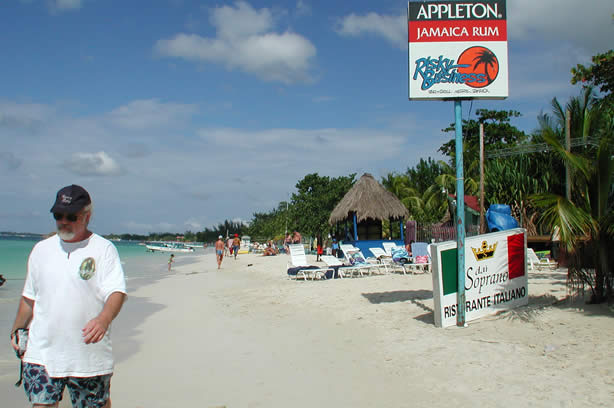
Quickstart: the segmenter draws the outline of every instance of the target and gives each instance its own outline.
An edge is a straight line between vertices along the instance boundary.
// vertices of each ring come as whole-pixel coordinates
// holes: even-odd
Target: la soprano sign
[[[465,277],[464,281],[466,322],[528,304],[529,299],[526,248],[526,230],[517,228],[469,237],[465,241],[464,253],[465,265]],[[457,245],[456,241],[447,241],[431,245],[433,273],[434,319],[436,327],[447,327],[455,324],[459,312],[458,297],[458,280]]]
[[[506,6],[506,0],[495,1],[426,1],[408,2],[409,99],[444,99],[465,98],[502,99],[508,97],[508,63]]]

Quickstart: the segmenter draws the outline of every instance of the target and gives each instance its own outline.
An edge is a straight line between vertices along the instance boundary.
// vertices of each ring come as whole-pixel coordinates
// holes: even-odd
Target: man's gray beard
[[[66,241],[74,239],[75,235],[77,235],[73,232],[70,232],[58,229],[57,230],[58,235],[62,240]]]

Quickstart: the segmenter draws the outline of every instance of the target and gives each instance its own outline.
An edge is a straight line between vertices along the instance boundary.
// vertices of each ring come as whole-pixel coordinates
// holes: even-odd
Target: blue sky
[[[49,232],[55,228],[49,209],[59,187],[79,183],[91,192],[96,210],[91,229],[100,233],[145,233],[163,231],[198,231],[227,219],[250,220],[254,212],[269,211],[295,191],[296,182],[311,172],[333,177],[369,171],[378,179],[393,171],[401,172],[426,157],[440,158],[436,149],[453,136],[440,131],[455,120],[451,102],[408,100],[406,2],[384,0],[341,2],[300,0],[282,1],[102,0],[4,0],[0,12],[2,58],[0,100],[0,231]],[[507,5],[510,97],[503,101],[477,101],[463,104],[463,118],[481,108],[520,111],[524,116],[512,123],[529,133],[535,128],[537,114],[548,110],[553,96],[563,101],[580,91],[569,83],[570,67],[612,47],[614,5],[610,0],[560,1],[509,0]]]

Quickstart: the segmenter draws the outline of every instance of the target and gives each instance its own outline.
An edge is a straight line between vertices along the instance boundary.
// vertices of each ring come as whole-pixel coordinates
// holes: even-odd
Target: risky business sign
[[[495,1],[442,1],[408,2],[408,9],[409,95],[409,99],[443,99],[466,98],[501,99],[508,97],[508,64],[506,6],[506,0]]]

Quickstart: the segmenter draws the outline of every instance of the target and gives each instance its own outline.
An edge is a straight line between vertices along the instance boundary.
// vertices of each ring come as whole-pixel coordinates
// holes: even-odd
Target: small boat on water
[[[145,244],[147,251],[154,252],[158,251],[159,252],[172,252],[187,253],[194,252],[194,248],[185,245],[181,243],[167,243],[159,242],[157,243],[149,243]]]
[[[200,243],[186,242],[184,245],[187,247],[194,249],[199,248],[203,246],[204,245]]]

